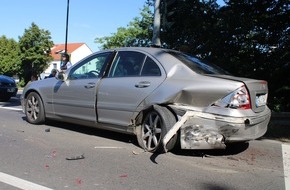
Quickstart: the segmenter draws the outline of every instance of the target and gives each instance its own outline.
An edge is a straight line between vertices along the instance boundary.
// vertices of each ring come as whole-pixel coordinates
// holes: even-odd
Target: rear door
[[[67,117],[69,118],[96,122],[96,91],[97,87],[105,68],[110,56],[111,52],[104,52],[106,53],[94,54],[76,65],[74,65],[72,69],[67,72],[69,72],[67,78],[63,81],[59,80],[55,87],[53,91],[53,106],[55,115]]]
[[[130,51],[119,51],[116,56],[107,77],[102,79],[99,86],[98,93],[97,107],[98,115],[98,122],[107,123],[117,125],[126,126],[130,125],[130,120],[134,112],[139,111],[137,110],[138,105],[164,81],[166,76],[164,71],[160,64],[145,54],[140,52]]]

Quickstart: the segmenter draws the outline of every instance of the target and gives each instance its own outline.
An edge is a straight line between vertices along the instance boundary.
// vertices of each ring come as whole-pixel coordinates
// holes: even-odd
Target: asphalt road
[[[152,154],[144,151],[139,147],[135,137],[81,126],[57,122],[50,122],[45,125],[31,125],[25,121],[25,116],[22,112],[18,99],[14,98],[8,103],[0,103],[0,189],[11,190],[21,189],[26,190],[48,190],[53,189],[57,190],[67,189],[71,190],[78,189],[90,190],[97,189],[114,189],[118,190],[137,189],[195,189],[202,190],[253,189],[258,190],[273,189],[277,190],[290,189],[289,182],[290,153],[289,145],[275,141],[263,140],[252,141],[244,146],[226,150],[202,151],[192,151],[178,150],[165,154]]]

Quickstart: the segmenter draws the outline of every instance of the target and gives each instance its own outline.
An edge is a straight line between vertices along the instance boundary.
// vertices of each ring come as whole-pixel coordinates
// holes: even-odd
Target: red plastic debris
[[[82,184],[82,180],[80,178],[76,178],[78,179],[75,179],[75,181],[77,185],[81,185]]]
[[[123,174],[123,175],[118,176],[121,178],[127,178],[129,176],[127,174]]]

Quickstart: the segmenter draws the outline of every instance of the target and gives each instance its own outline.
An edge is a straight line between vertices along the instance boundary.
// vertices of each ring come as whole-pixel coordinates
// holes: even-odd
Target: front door
[[[55,115],[76,119],[96,122],[96,90],[99,83],[104,69],[107,63],[110,52],[105,52],[107,53],[94,54],[86,59],[75,65],[68,71],[66,79],[58,82],[54,89],[53,94],[53,106]]]

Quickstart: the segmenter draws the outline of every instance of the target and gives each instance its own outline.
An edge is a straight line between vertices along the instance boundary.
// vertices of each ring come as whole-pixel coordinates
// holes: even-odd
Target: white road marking
[[[287,144],[282,144],[282,150],[283,164],[284,172],[285,186],[285,190],[290,190],[290,146],[289,144],[285,145]]]
[[[2,182],[18,188],[22,190],[53,190],[51,189],[37,184],[18,178],[13,176],[0,172],[0,182]]]
[[[111,147],[101,146],[97,146],[93,148],[98,149],[123,149],[123,147]]]
[[[7,107],[0,106],[1,109],[5,109],[18,111],[22,111],[23,110],[19,108]]]

